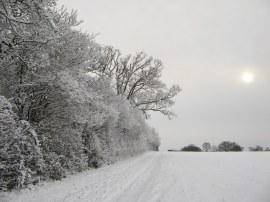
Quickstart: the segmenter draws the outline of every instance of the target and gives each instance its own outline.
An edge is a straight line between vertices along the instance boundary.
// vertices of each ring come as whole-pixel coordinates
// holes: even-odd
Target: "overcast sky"
[[[164,64],[163,81],[169,85],[174,84],[180,85],[183,90],[176,98],[174,109],[178,117],[170,121],[160,114],[153,114],[149,123],[159,132],[162,142],[161,149],[179,148],[192,143],[200,146],[204,142],[209,142],[216,145],[225,140],[234,141],[245,147],[259,145],[270,147],[270,11],[270,0],[264,0],[75,0],[60,0],[59,4],[78,11],[79,16],[84,22],[81,26],[83,30],[89,33],[99,34],[95,40],[104,45],[111,45],[120,50],[124,54],[133,54],[141,50],[154,57],[162,60]],[[246,83],[241,80],[241,75],[248,70],[254,74],[254,82]]]

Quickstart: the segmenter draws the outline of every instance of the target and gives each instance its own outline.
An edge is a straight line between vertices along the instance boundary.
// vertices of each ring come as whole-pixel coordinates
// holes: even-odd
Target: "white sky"
[[[58,5],[64,5],[69,9],[76,9],[79,14],[79,19],[83,19],[82,30],[95,34],[100,33],[95,40],[101,44],[113,46],[125,54],[133,54],[141,50],[156,58],[161,59],[164,64],[163,81],[168,84],[179,84],[183,90],[177,97],[174,109],[178,117],[171,121],[167,120],[163,115],[153,114],[149,123],[158,130],[162,141],[161,149],[180,148],[191,143],[201,146],[204,141],[217,145],[224,140],[235,141],[245,147],[259,145],[270,147],[270,49],[270,0],[110,0],[60,0]],[[247,71],[254,72],[254,83],[244,83],[241,79],[242,74]]]

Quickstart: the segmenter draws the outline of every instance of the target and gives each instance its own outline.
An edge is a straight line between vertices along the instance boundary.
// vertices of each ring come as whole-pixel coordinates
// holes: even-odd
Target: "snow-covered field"
[[[263,152],[215,153],[166,153],[151,152],[108,166],[95,170],[90,170],[67,178],[61,181],[51,182],[46,183],[26,189],[22,191],[8,194],[4,193],[0,193],[0,202],[10,202],[14,201],[27,202],[45,202],[49,201],[84,202],[98,201],[129,202],[137,201],[146,202],[150,201],[169,202],[222,202],[226,201],[231,202],[270,202],[270,152]]]

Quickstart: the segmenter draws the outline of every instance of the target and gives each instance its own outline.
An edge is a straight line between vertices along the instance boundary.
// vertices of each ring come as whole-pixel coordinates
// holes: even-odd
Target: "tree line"
[[[155,129],[147,125],[145,119],[150,118],[151,112],[159,112],[170,118],[175,115],[169,108],[174,104],[173,98],[182,90],[176,85],[168,87],[161,80],[163,65],[160,60],[152,58],[142,51],[132,55],[122,55],[120,51],[110,46],[102,46],[95,41],[95,36],[87,34],[75,29],[81,22],[77,17],[77,11],[68,12],[65,8],[57,9],[55,0],[1,0],[0,5],[0,170],[0,190],[7,190],[24,187],[29,184],[35,184],[42,180],[52,179],[59,180],[69,174],[80,172],[89,168],[97,168],[104,164],[110,164],[118,160],[151,150],[157,151],[160,144],[158,134]]]
[[[207,142],[203,143],[201,147],[197,146],[193,144],[190,144],[184,147],[179,150],[174,149],[170,149],[167,151],[174,152],[182,151],[199,152],[236,152],[240,152],[244,150],[244,147],[243,147],[238,144],[234,142],[226,141],[222,141],[218,146],[212,145],[211,144]],[[249,151],[270,151],[270,150],[267,146],[265,149],[261,146],[258,146],[258,145],[254,147],[249,147]]]

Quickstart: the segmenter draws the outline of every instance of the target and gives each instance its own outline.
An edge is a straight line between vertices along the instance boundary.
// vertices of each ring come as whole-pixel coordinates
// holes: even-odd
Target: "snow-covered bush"
[[[44,175],[44,179],[48,179],[59,180],[65,177],[66,177],[66,171],[63,166],[61,162],[64,157],[65,156],[58,155],[53,152],[49,152],[44,154],[44,158],[46,165]]]
[[[44,164],[42,155],[39,147],[39,143],[36,132],[35,132],[27,121],[18,121],[15,115],[12,110],[12,106],[4,96],[0,96],[0,190],[8,190],[14,188],[19,188],[25,185],[30,184],[34,184],[40,181],[40,177],[43,172]]]
[[[101,166],[104,162],[104,158],[105,156],[102,151],[100,140],[98,139],[97,135],[94,131],[90,130],[86,130],[83,135],[84,147],[85,152],[87,156],[87,163],[89,167],[97,168]]]

